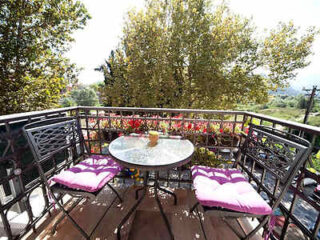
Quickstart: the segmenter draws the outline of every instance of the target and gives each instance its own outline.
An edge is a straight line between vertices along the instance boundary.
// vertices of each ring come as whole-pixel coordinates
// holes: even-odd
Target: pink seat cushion
[[[111,156],[105,156],[93,155],[76,165],[68,169],[61,172],[57,175],[51,179],[55,182],[64,185],[70,188],[83,190],[90,192],[95,192],[99,190],[110,180],[117,174],[122,170],[121,166],[114,161]]]
[[[240,212],[262,215],[268,215],[272,213],[272,209],[254,189],[250,183],[246,179],[238,169],[218,169],[202,166],[194,166],[191,168],[192,174],[193,182],[197,199],[202,205],[212,207],[220,207]]]

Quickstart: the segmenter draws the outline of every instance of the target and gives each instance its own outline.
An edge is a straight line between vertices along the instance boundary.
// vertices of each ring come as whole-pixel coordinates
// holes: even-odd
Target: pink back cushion
[[[100,190],[103,186],[117,174],[122,170],[121,166],[114,161],[111,156],[107,156],[93,155],[88,158],[73,167],[68,169],[61,172],[57,175],[51,179],[55,182],[64,185],[70,188],[84,190],[84,191],[93,192]]]
[[[235,169],[218,169],[202,166],[194,166],[191,168],[192,172],[193,182],[197,199],[202,205],[212,207],[220,207],[236,211],[261,215],[267,215],[272,213],[272,209],[254,189],[239,170]]]

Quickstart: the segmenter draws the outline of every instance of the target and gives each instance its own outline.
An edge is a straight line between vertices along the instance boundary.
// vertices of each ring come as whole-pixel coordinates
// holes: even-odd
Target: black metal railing
[[[272,126],[304,137],[314,144],[314,153],[319,149],[320,133],[320,128],[279,119],[244,111],[197,110],[183,109],[132,108],[98,107],[72,107],[52,110],[0,116],[0,172],[1,176],[0,189],[2,196],[0,207],[0,212],[3,228],[8,239],[19,239],[32,229],[36,231],[36,224],[44,215],[49,214],[52,207],[48,198],[46,190],[43,184],[40,180],[26,141],[22,135],[21,129],[24,124],[46,118],[61,116],[74,116],[79,119],[86,143],[91,152],[99,154],[107,154],[107,144],[120,135],[133,133],[142,134],[150,130],[162,131],[164,134],[179,135],[189,139],[199,148],[203,147],[209,149],[215,153],[212,162],[227,164],[233,161],[239,145],[246,134],[249,123]],[[319,239],[318,235],[320,222],[320,201],[311,194],[306,194],[303,184],[304,178],[311,178],[320,183],[320,177],[315,173],[308,171],[307,167],[313,165],[310,161],[303,168],[293,184],[287,198],[280,206],[279,212],[283,215],[284,221],[274,234],[274,238],[283,239],[288,232],[289,226],[294,226],[305,235],[312,239]],[[177,182],[178,186],[183,182],[191,182],[187,166],[182,169],[175,169],[175,174],[161,173],[161,181]],[[40,188],[45,204],[40,214],[35,214],[30,203],[30,197],[35,190]],[[26,214],[27,221],[26,225],[16,229],[9,213],[12,208],[17,208]],[[60,171],[61,162],[58,158],[52,166],[48,166],[47,174],[52,175]],[[306,220],[298,216],[296,212],[309,210],[314,217]],[[203,164],[194,159],[192,164]]]

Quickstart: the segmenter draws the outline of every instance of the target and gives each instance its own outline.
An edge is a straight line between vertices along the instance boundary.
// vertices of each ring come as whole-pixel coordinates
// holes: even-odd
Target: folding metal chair
[[[236,160],[234,167],[240,167],[241,171],[237,169],[216,169],[203,166],[192,166],[192,172],[193,182],[195,189],[195,193],[198,201],[190,210],[192,213],[200,204],[205,214],[221,217],[223,221],[227,224],[240,239],[248,239],[255,235],[261,228],[266,226],[271,217],[273,212],[278,206],[292,183],[294,178],[301,167],[307,159],[311,151],[311,145],[307,140],[292,134],[273,128],[262,126],[250,125],[249,132],[243,144],[240,148],[240,153]],[[256,218],[261,222],[249,233],[245,232],[238,221],[238,219],[243,217]],[[236,219],[243,233],[241,233],[233,228],[228,221],[228,219]],[[250,183],[255,182],[255,189]],[[266,199],[261,198],[263,192]]]
[[[63,211],[63,216],[58,219],[52,229],[53,234],[56,230],[57,226],[63,219],[66,216],[85,238],[89,238],[106,213],[104,213],[89,236],[70,215],[71,210],[84,198],[94,199],[101,191],[106,184],[116,195],[118,199],[122,202],[122,200],[118,193],[108,182],[111,179],[121,170],[120,166],[112,160],[111,156],[92,156],[87,149],[78,120],[74,118],[56,118],[54,119],[49,119],[28,124],[24,126],[23,130],[32,151],[41,179],[45,185],[49,194],[49,198],[51,197],[55,203]],[[76,200],[69,209],[65,209],[63,204],[59,202],[66,193]],[[82,176],[89,176],[90,181],[81,181]],[[69,184],[68,179],[75,181]],[[51,184],[52,179],[57,183]],[[94,187],[86,184],[93,184]],[[76,181],[80,178],[79,182]]]

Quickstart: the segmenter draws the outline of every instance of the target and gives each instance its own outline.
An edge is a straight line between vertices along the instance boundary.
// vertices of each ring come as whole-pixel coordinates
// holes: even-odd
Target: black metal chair
[[[240,167],[242,173],[237,173],[234,177],[233,182],[242,181],[248,181],[247,183],[255,183],[254,194],[258,193],[258,197],[269,206],[269,214],[254,213],[257,209],[253,210],[248,207],[245,211],[236,210],[230,203],[226,204],[219,202],[220,199],[213,194],[214,202],[210,203],[210,199],[203,198],[207,193],[200,189],[199,176],[201,181],[214,181],[218,182],[224,170],[212,169],[196,166],[192,167],[192,171],[193,179],[195,187],[195,191],[198,201],[190,210],[191,213],[198,207],[199,203],[202,207],[205,214],[221,217],[223,221],[227,224],[240,239],[248,239],[255,235],[259,229],[266,226],[271,217],[272,213],[279,205],[301,167],[306,161],[312,149],[311,144],[306,140],[295,135],[269,127],[262,126],[250,125],[249,132],[243,144],[240,148],[240,151],[235,163],[234,167]],[[248,217],[257,218],[260,223],[249,233],[245,232],[238,221],[238,218]],[[228,219],[236,219],[243,233],[241,233],[233,228],[228,221]],[[206,173],[200,171],[209,171],[211,175],[207,178]],[[265,196],[265,199],[261,198],[262,192]],[[245,198],[242,205],[246,204]],[[226,178],[223,181],[231,180]],[[216,171],[220,173],[215,175]],[[232,180],[228,183],[232,184]],[[248,202],[252,199],[247,199]]]
[[[57,220],[52,229],[53,234],[56,230],[57,226],[63,219],[66,216],[87,240],[88,240],[104,216],[106,211],[102,216],[89,236],[76,222],[70,215],[70,213],[80,202],[84,198],[94,199],[101,191],[106,184],[116,195],[121,203],[122,200],[118,193],[108,182],[104,183],[102,187],[93,192],[91,191],[81,190],[81,188],[72,188],[60,183],[50,184],[50,177],[54,176],[62,170],[71,169],[75,168],[86,161],[86,157],[90,157],[90,152],[88,151],[81,131],[80,124],[77,119],[69,117],[49,119],[28,124],[24,126],[23,130],[34,156],[36,165],[38,169],[41,179],[45,185],[49,194],[49,198],[53,198],[54,204],[58,205],[64,214]],[[76,199],[70,208],[66,210],[60,201],[65,194],[67,194]],[[118,170],[117,168],[112,174],[116,174]],[[103,174],[108,174],[110,173],[103,172]],[[107,169],[103,169],[103,171],[108,171]],[[109,181],[109,179],[105,179],[105,181]]]

